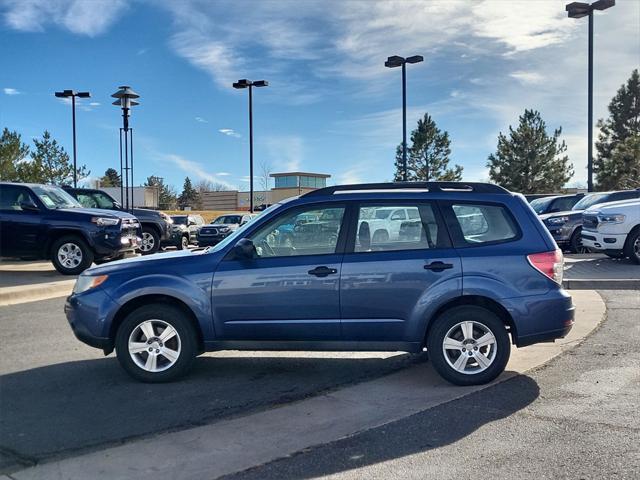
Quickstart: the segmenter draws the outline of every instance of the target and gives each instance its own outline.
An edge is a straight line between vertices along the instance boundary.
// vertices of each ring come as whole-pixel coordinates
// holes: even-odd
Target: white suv
[[[640,263],[640,200],[635,199],[596,205],[583,212],[582,244],[586,247],[606,254],[611,257],[618,258],[628,257],[636,263]]]

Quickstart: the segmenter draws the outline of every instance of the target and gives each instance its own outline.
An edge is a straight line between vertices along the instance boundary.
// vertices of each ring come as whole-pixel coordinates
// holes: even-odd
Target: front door
[[[424,202],[395,202],[389,203],[360,203],[357,208],[357,225],[352,231],[342,265],[341,288],[341,305],[343,340],[348,341],[375,341],[420,342],[424,333],[421,327],[427,302],[443,294],[450,294],[452,290],[462,291],[461,259],[451,245],[448,235],[435,204]]]
[[[214,274],[212,300],[217,338],[228,340],[290,340],[305,341],[338,340],[340,336],[340,322],[339,291],[342,254],[338,246],[344,243],[345,230],[343,226],[345,205],[325,204],[290,208],[248,235],[256,247],[255,259],[223,259]]]

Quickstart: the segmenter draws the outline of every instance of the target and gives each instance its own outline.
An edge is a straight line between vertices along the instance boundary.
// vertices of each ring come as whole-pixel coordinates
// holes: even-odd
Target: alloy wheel
[[[640,235],[636,237],[636,238],[633,245],[633,253],[638,260],[640,260]]]
[[[152,251],[155,246],[155,241],[154,236],[147,232],[143,232],[142,237],[142,241],[140,246],[140,250],[143,252],[147,252]]]
[[[178,361],[181,351],[181,339],[176,329],[168,323],[162,320],[156,319],[146,320],[135,327],[129,337],[128,344],[129,354],[137,366],[146,371],[154,373],[164,371],[170,368]]]
[[[476,374],[485,371],[495,360],[497,352],[497,341],[492,331],[482,323],[474,321],[464,321],[456,324],[448,330],[443,341],[442,348],[446,362],[457,372],[465,374]]]
[[[83,259],[83,254],[81,248],[77,244],[68,242],[60,246],[57,253],[57,258],[61,265],[68,269],[72,269],[77,267],[82,263]]]

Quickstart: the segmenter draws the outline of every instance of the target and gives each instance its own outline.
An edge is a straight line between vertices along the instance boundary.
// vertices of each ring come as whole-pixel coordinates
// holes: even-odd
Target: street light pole
[[[250,188],[250,205],[249,210],[252,214],[254,210],[254,191],[253,158],[253,126],[252,87],[264,87],[268,86],[268,82],[264,80],[252,81],[246,79],[242,79],[232,84],[233,88],[240,89],[248,88],[249,92],[249,140],[250,162],[249,168],[250,172],[249,178]]]
[[[602,11],[615,5],[615,0],[597,0],[591,4],[579,2],[573,2],[566,5],[565,9],[568,13],[568,18],[580,18],[588,16],[588,140],[587,163],[587,186],[588,192],[592,192],[594,188],[593,183],[593,49],[594,11],[598,10]]]
[[[133,166],[133,129],[129,127],[129,119],[131,108],[140,104],[135,100],[140,96],[128,86],[120,86],[118,91],[111,95],[116,99],[112,105],[119,106],[122,110],[123,126],[120,130],[120,155],[121,177],[121,202],[125,209],[133,211],[134,205],[134,189]],[[131,187],[131,205],[129,202],[129,184]],[[124,184],[124,199],[122,196]],[[124,167],[123,164],[123,150],[124,152]]]
[[[402,170],[402,178],[405,183],[408,179],[407,170],[407,160],[406,121],[406,64],[418,63],[424,61],[423,57],[419,55],[415,55],[407,58],[396,56],[389,57],[385,63],[385,67],[389,68],[402,67],[402,102],[403,130],[402,153],[403,157]],[[428,174],[428,168],[427,170],[427,176]]]
[[[72,132],[73,154],[73,184],[74,188],[77,188],[77,158],[76,135],[76,97],[85,98],[90,98],[90,92],[77,92],[73,90],[62,90],[64,91],[54,93],[57,98],[71,98],[72,110]]]

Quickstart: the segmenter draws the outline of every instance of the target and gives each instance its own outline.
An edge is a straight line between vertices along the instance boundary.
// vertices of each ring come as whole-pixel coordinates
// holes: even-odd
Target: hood
[[[593,214],[602,211],[618,210],[632,208],[636,208],[640,207],[640,199],[636,198],[637,199],[630,199],[613,202],[608,202],[594,205],[584,212],[586,214]]]
[[[208,227],[215,227],[217,228],[228,227],[232,230],[233,230],[237,229],[239,225],[237,224],[232,224],[214,223],[216,224],[211,224],[203,225],[203,228]]]
[[[60,212],[80,214],[93,216],[97,216],[111,218],[115,217],[120,218],[135,219],[134,216],[126,212],[116,210],[112,210],[89,208],[67,208],[63,209],[56,209],[55,212]]]
[[[543,221],[544,221],[550,218],[566,216],[570,217],[581,217],[583,211],[581,210],[570,210],[568,211],[551,213],[539,215],[539,218]]]
[[[133,208],[133,213],[135,216],[156,217],[160,218],[161,216],[159,211],[147,209]]]
[[[89,275],[99,275],[115,273],[140,267],[147,267],[151,263],[168,263],[176,260],[203,254],[205,250],[201,250],[193,252],[189,250],[180,250],[173,252],[162,252],[150,255],[140,256],[114,261],[101,265],[93,267],[85,271]]]

